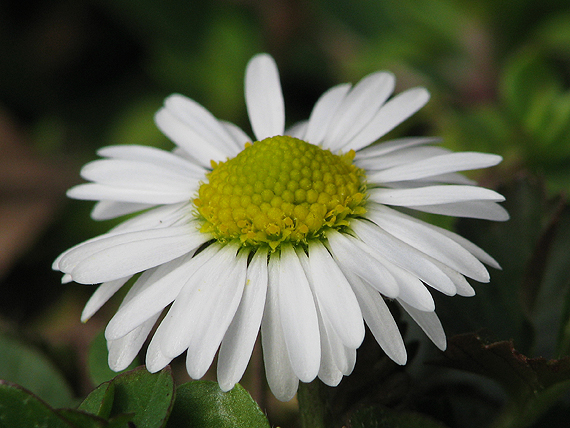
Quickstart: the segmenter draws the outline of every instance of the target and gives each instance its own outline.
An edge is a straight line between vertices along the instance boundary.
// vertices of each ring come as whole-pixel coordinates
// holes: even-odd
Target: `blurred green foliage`
[[[433,220],[457,230],[496,257],[504,270],[491,273],[491,284],[476,286],[477,296],[469,299],[436,297],[439,314],[449,335],[478,332],[491,342],[513,340],[515,350],[531,358],[543,356],[562,368],[570,353],[570,255],[570,207],[565,197],[570,185],[570,5],[567,0],[485,0],[474,2],[463,0],[264,0],[168,1],[96,0],[2,1],[0,5],[0,154],[9,165],[16,148],[30,153],[59,180],[56,187],[39,186],[34,167],[0,185],[1,205],[16,210],[21,202],[51,195],[59,207],[43,216],[40,229],[34,229],[22,219],[27,245],[0,274],[4,293],[0,306],[0,335],[0,378],[22,385],[2,384],[0,406],[30,396],[24,386],[46,402],[30,398],[28,407],[57,426],[126,426],[130,414],[140,411],[126,406],[115,412],[113,375],[92,360],[104,363],[101,335],[91,351],[88,345],[110,317],[117,302],[111,302],[85,326],[78,324],[80,309],[92,288],[69,284],[62,287],[49,265],[59,252],[110,227],[113,223],[88,221],[89,202],[63,202],[62,181],[67,187],[79,181],[78,170],[83,163],[94,158],[96,149],[109,144],[147,144],[168,149],[173,146],[155,127],[151,118],[169,93],[180,92],[198,101],[219,117],[250,131],[243,100],[243,72],[249,57],[262,50],[274,55],[280,68],[289,125],[307,116],[318,96],[331,85],[346,81],[355,82],[374,70],[387,69],[397,74],[399,90],[422,84],[431,91],[432,101],[391,135],[439,135],[450,149],[498,153],[504,157],[502,165],[474,176],[484,184],[505,194],[511,221],[499,224],[472,220]],[[570,408],[566,382],[557,383],[547,396],[532,392],[523,405],[532,416],[523,421],[515,415],[522,409],[509,384],[499,391],[493,373],[482,371],[477,377],[462,371],[424,365],[424,361],[443,357],[409,324],[409,347],[420,353],[402,373],[364,345],[354,374],[328,395],[338,408],[334,423],[362,427],[413,423],[462,427],[566,427]],[[287,427],[300,424],[289,408],[275,404],[257,385],[257,396],[272,423]],[[67,407],[105,380],[80,407],[92,416],[70,410],[55,412],[52,407]],[[155,427],[166,422],[174,394],[165,409]],[[187,381],[174,362],[175,380]],[[249,398],[237,391],[237,400],[245,404]],[[83,368],[91,352],[90,370]]]

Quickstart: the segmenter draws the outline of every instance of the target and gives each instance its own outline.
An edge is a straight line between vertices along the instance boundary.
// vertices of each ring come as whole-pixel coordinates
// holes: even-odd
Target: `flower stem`
[[[327,400],[328,392],[325,385],[317,379],[310,383],[300,383],[297,396],[298,400],[301,424],[301,428],[328,428],[330,425],[330,405]]]

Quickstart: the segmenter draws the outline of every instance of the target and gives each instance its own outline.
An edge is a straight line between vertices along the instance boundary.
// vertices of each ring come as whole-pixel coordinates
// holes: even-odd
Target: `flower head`
[[[395,86],[392,73],[372,73],[353,87],[347,84],[333,87],[318,100],[309,119],[285,131],[284,105],[277,68],[271,56],[260,54],[248,63],[245,80],[246,103],[256,142],[234,125],[217,119],[197,103],[180,95],[169,96],[155,118],[158,127],[177,145],[172,152],[141,146],[111,146],[98,151],[103,158],[85,165],[81,173],[88,182],[69,190],[69,197],[98,201],[91,215],[96,220],[138,213],[107,233],[71,248],[58,257],[53,268],[63,272],[65,281],[100,285],[84,308],[82,320],[87,320],[132,277],[134,282],[106,329],[110,366],[115,370],[125,369],[139,351],[161,314],[169,307],[147,348],[146,366],[156,372],[185,351],[189,376],[202,378],[218,352],[218,381],[222,389],[229,390],[243,376],[260,330],[268,383],[277,398],[287,401],[295,395],[299,381],[308,382],[318,376],[325,384],[334,385],[351,372],[367,325],[386,354],[398,364],[406,363],[406,351],[400,333],[384,299],[396,299],[441,350],[447,345],[429,288],[450,295],[472,296],[475,292],[464,277],[487,283],[490,277],[483,263],[499,267],[488,254],[464,238],[398,211],[398,206],[438,214],[506,221],[508,213],[496,203],[505,199],[494,191],[482,188],[456,172],[496,165],[502,158],[482,153],[450,153],[431,138],[407,138],[372,144],[427,103],[430,94],[423,88],[412,88],[388,100]]]

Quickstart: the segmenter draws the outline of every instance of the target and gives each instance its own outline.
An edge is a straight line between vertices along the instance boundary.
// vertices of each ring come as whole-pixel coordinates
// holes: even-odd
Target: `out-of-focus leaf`
[[[467,334],[465,335],[455,336],[449,340],[445,355],[448,359],[439,361],[441,365],[482,375],[494,380],[502,386],[516,402],[522,405],[530,398],[553,386],[570,380],[570,356],[559,360],[547,360],[543,358],[529,358],[515,350],[512,342],[506,341],[485,344],[476,334]]]
[[[47,404],[38,398],[30,392],[19,386],[5,381],[0,381],[0,427],[4,428],[21,427],[38,427],[61,428],[75,428],[60,416]]]
[[[547,165],[555,168],[560,167],[561,162],[566,162],[566,168],[570,153],[570,94],[565,88],[562,70],[557,70],[555,59],[549,57],[546,53],[535,48],[526,48],[511,56],[505,65],[500,83],[500,88],[507,108],[513,121],[514,130],[513,135],[517,136],[519,146],[524,149],[527,164],[533,166]]]
[[[546,19],[536,31],[536,39],[549,48],[556,51],[570,55],[570,13],[560,13],[556,14],[551,14],[549,19]]]
[[[113,405],[115,385],[111,382],[107,382],[102,384],[90,393],[79,406],[78,409],[107,419],[110,416]]]
[[[540,94],[550,94],[551,97],[561,91],[561,85],[557,75],[545,59],[540,53],[532,49],[525,49],[511,56],[503,68],[503,73],[500,83],[500,89],[506,104],[510,111],[523,123],[529,120],[529,115],[535,103],[535,98]]]
[[[445,428],[445,426],[439,422],[420,414],[408,412],[398,412],[387,408],[377,407],[369,407],[358,411],[350,418],[349,428]]]
[[[489,284],[475,284],[476,296],[468,299],[450,299],[444,296],[435,295],[439,314],[450,335],[482,330],[494,338],[512,338],[522,351],[528,352],[534,340],[530,316],[522,305],[520,299],[521,287],[528,269],[528,264],[536,250],[536,244],[540,237],[546,220],[544,215],[546,206],[545,191],[541,181],[530,176],[524,176],[497,190],[507,198],[501,205],[510,212],[511,220],[504,222],[493,222],[471,219],[460,219],[455,226],[459,234],[474,242],[497,260],[504,270],[489,269],[491,278]]]
[[[570,210],[563,198],[548,198],[542,181],[527,175],[498,190],[506,197],[505,207],[511,215],[511,219],[503,224],[462,218],[456,225],[460,234],[471,240],[497,259],[503,267],[502,271],[491,270],[491,280],[489,284],[476,285],[477,296],[471,299],[453,300],[437,296],[439,313],[451,334],[458,334],[470,331],[484,331],[486,335],[495,339],[512,338],[520,351],[531,356],[548,356],[565,355],[570,339],[564,339],[565,333],[557,331],[560,325],[563,331],[569,315],[562,315],[563,308],[570,284],[568,273],[570,266]]]
[[[533,348],[533,355],[539,355],[557,357],[568,355],[568,343],[564,333],[565,325],[568,319],[568,314],[564,312],[564,306],[570,290],[570,279],[568,275],[570,268],[570,254],[568,250],[570,243],[570,208],[564,198],[557,198],[552,205],[554,208],[550,217],[548,223],[535,247],[535,253],[527,269],[525,289],[527,293],[533,289],[527,286],[533,283],[540,285],[533,300],[533,310],[531,320],[536,331],[535,342]]]
[[[557,360],[548,360],[544,358],[529,358],[514,349],[512,342],[505,341],[486,344],[474,333],[454,337],[450,339],[446,353],[447,360],[439,361],[441,365],[458,369],[482,375],[495,381],[510,395],[511,405],[505,406],[495,425],[503,427],[528,427],[556,403],[559,398],[570,389],[570,356]]]
[[[176,401],[167,425],[168,428],[232,428],[237,427],[260,428],[269,428],[269,423],[261,410],[245,389],[238,384],[230,392],[223,392],[215,381],[196,381],[181,385],[177,390]]]
[[[139,99],[137,99],[123,110],[115,122],[112,124],[106,144],[110,145],[125,144],[133,144],[149,146],[158,146],[168,150],[172,150],[172,143],[165,138],[156,126],[154,122],[153,117],[156,112],[162,105],[162,101],[161,97],[155,96]]]
[[[102,331],[96,335],[91,344],[88,357],[88,364],[89,374],[93,383],[96,385],[106,382],[116,377],[118,374],[110,369],[108,363],[108,352],[104,335],[104,331]],[[126,370],[131,370],[139,365],[137,357]]]
[[[21,385],[43,399],[53,407],[63,407],[72,405],[74,401],[72,392],[63,376],[46,357],[36,350],[5,334],[0,334],[0,379]]]

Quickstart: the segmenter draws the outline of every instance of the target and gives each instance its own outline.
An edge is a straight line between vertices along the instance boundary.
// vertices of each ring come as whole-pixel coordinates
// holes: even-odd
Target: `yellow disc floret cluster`
[[[203,222],[202,232],[211,233],[220,242],[239,242],[243,245],[254,246],[268,245],[274,251],[282,241],[306,244],[307,240],[324,237],[328,227],[338,229],[348,226],[350,218],[364,214],[365,190],[364,171],[353,165],[354,151],[339,155],[290,136],[276,136],[250,144],[234,158],[221,163],[212,163],[213,170],[207,175],[208,181],[202,184],[194,204]]]

